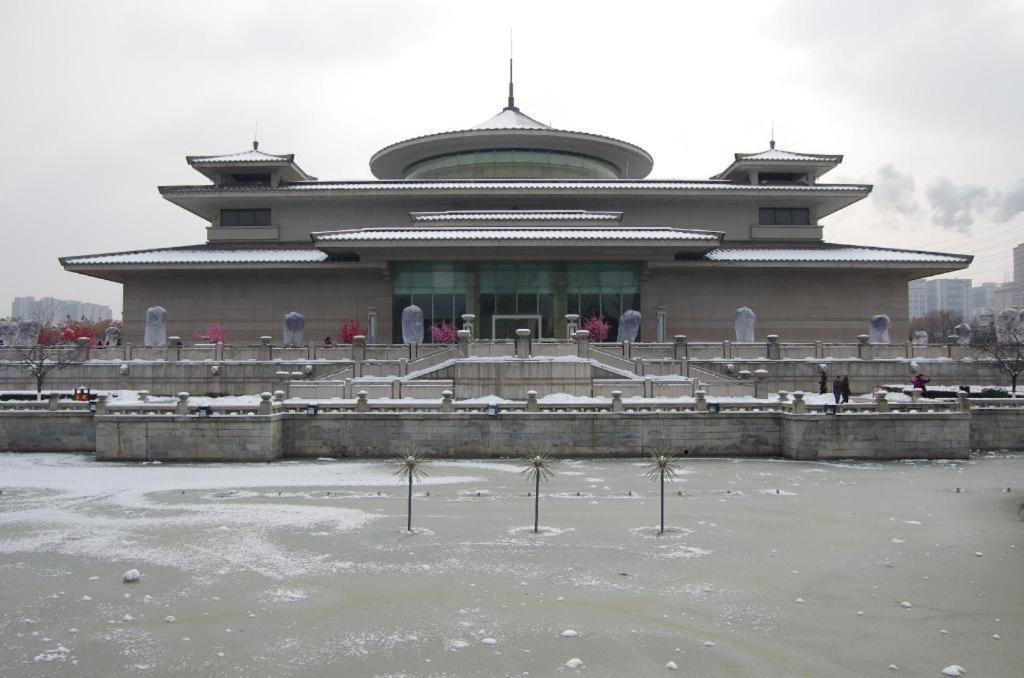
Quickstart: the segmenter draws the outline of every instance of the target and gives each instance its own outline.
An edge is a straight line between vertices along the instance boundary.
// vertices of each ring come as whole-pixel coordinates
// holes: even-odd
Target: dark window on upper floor
[[[759,208],[759,225],[809,225],[810,221],[809,208],[771,208]]]
[[[267,226],[271,224],[271,209],[222,209],[220,213],[220,226]]]
[[[803,184],[807,183],[807,175],[803,173],[767,172],[758,172],[758,180],[761,185],[780,184]]]
[[[236,173],[230,175],[232,182],[237,183],[270,183],[271,179],[271,173]]]

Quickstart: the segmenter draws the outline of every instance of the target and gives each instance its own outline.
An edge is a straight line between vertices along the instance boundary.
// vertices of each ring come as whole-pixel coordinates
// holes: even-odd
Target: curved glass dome
[[[564,180],[638,180],[648,176],[654,161],[646,151],[630,143],[595,134],[555,129],[521,112],[510,95],[508,105],[492,118],[468,129],[421,136],[393,144],[377,152],[370,160],[371,171],[378,179],[430,181],[434,180],[541,179]]]

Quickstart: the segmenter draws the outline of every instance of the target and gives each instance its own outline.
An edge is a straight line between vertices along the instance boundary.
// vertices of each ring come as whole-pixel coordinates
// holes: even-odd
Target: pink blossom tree
[[[445,321],[441,321],[434,324],[430,327],[432,342],[436,344],[454,344],[457,340],[457,331],[454,325]]]
[[[215,343],[222,343],[226,344],[228,341],[228,326],[219,322],[213,322],[208,324],[205,332],[197,329],[193,334],[194,338]]]
[[[610,325],[605,319],[596,315],[591,315],[583,320],[581,324],[581,329],[588,331],[590,341],[595,342],[603,342],[607,340],[610,332]]]

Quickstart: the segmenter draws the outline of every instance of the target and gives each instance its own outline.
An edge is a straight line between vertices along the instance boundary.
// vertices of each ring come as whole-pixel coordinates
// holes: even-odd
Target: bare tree
[[[527,481],[532,481],[534,485],[535,511],[534,530],[536,534],[539,530],[539,487],[541,480],[546,481],[554,476],[554,462],[549,445],[536,444],[530,447],[530,452],[521,460],[521,473],[526,477]]]
[[[25,370],[36,379],[37,391],[37,400],[41,400],[43,385],[47,375],[54,369],[63,369],[71,363],[65,350],[59,347],[49,347],[41,345],[37,345],[33,347],[22,349],[18,351],[19,360]]]
[[[928,333],[930,341],[937,343],[945,343],[948,337],[956,326],[962,322],[962,316],[958,313],[946,311],[934,311],[922,317],[915,317],[910,320],[909,330],[911,339],[914,331],[922,330]]]
[[[997,318],[995,331],[983,341],[974,345],[974,349],[979,355],[994,361],[999,369],[1009,377],[1013,396],[1016,395],[1016,389],[1019,377],[1024,371],[1024,313],[1020,313],[1014,318],[1005,317]]]
[[[413,482],[428,475],[423,468],[428,461],[427,456],[415,446],[396,448],[395,453],[396,474],[403,482],[408,481],[407,526],[407,531],[412,532],[411,525]]]
[[[660,480],[660,533],[664,533],[665,529],[664,512],[664,486],[666,478],[670,480],[675,480],[677,473],[674,454],[668,445],[659,445],[648,459],[648,463],[645,468],[645,474],[651,481]]]

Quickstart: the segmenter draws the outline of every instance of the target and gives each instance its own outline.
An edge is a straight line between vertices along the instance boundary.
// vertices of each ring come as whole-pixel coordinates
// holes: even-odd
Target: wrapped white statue
[[[159,306],[147,308],[145,320],[144,344],[148,347],[161,347],[165,346],[167,341],[166,326],[167,312],[163,307]]]
[[[756,316],[754,312],[748,307],[741,307],[736,310],[735,317],[735,330],[736,342],[743,343],[749,343],[754,341]]]
[[[641,318],[640,312],[633,310],[627,310],[620,317],[616,341],[621,342],[626,341],[635,342],[640,330]]]
[[[890,332],[891,324],[889,316],[882,314],[871,317],[869,325],[869,342],[875,344],[890,344]]]
[[[107,346],[119,346],[121,342],[121,330],[116,326],[108,326],[104,333],[104,340]]]
[[[282,329],[283,345],[290,347],[297,347],[304,345],[305,316],[296,312],[290,312],[284,315],[282,323]]]
[[[927,332],[922,330],[917,330],[912,333],[912,345],[927,345],[929,341],[929,337]]]
[[[972,328],[967,323],[960,323],[954,327],[953,334],[956,336],[958,345],[969,345],[972,337]]]
[[[17,330],[15,338],[15,345],[21,347],[29,347],[36,346],[38,342],[39,324],[36,320],[29,320],[22,320],[17,323]]]
[[[17,323],[9,320],[0,320],[0,343],[4,346],[14,346],[17,334]]]
[[[422,309],[415,305],[411,305],[403,309],[401,317],[403,343],[408,344],[418,344],[422,343],[424,334],[424,318]]]

